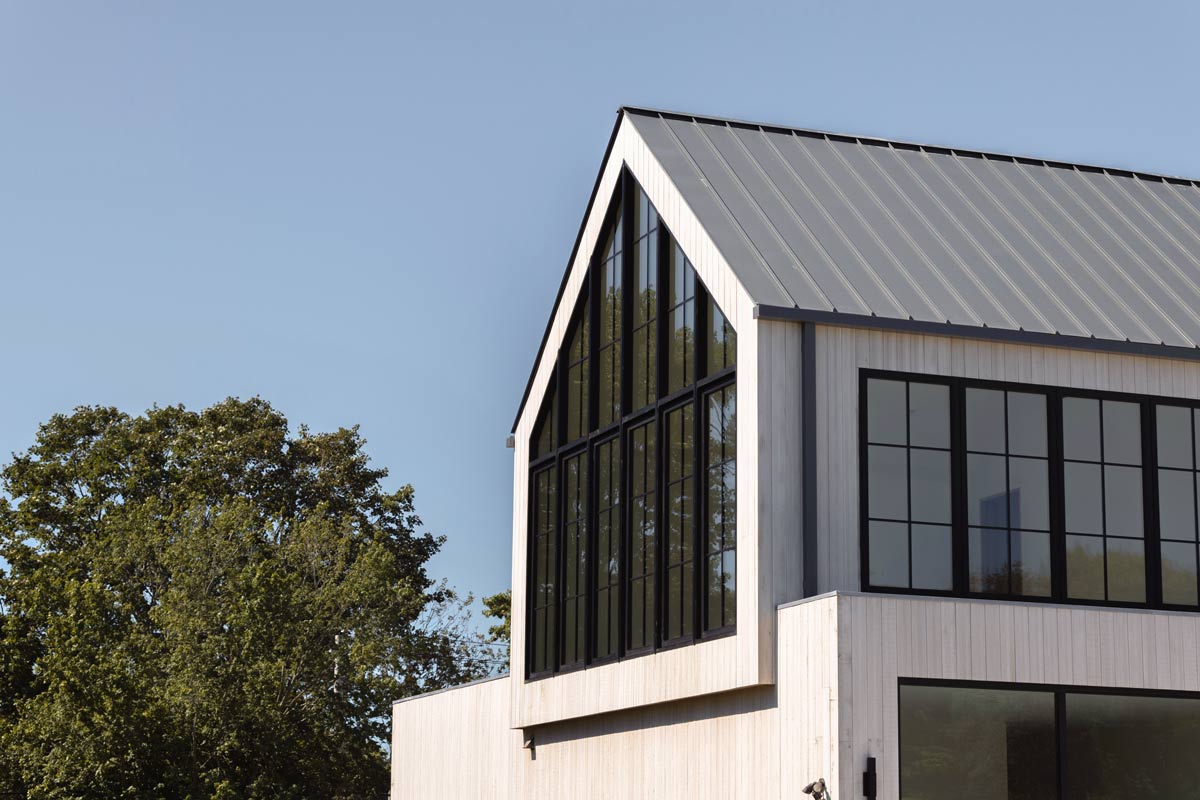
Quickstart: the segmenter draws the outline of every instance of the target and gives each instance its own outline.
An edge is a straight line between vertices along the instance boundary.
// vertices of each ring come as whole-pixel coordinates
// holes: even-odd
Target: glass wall
[[[1200,697],[1178,695],[1164,696],[1123,694],[1069,688],[980,686],[904,683],[900,688],[900,779],[902,800],[1123,800],[1127,798],[1200,798],[1200,762],[1193,751],[1200,732]]]
[[[531,504],[529,558],[528,677],[538,677],[734,631],[736,619],[736,332],[637,184],[625,174],[590,266],[588,280],[572,316],[530,443]]]

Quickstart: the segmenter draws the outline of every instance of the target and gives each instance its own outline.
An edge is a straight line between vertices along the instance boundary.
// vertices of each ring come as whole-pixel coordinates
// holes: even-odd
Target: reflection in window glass
[[[532,456],[534,460],[548,455],[557,448],[557,425],[558,421],[557,408],[556,377],[552,374],[534,434],[534,445],[532,449]]]
[[[734,625],[736,621],[736,386],[730,385],[707,395],[707,432],[706,463],[707,561],[705,630],[714,630]]]
[[[967,505],[968,539],[969,585],[971,592],[1004,595],[1049,596],[1051,592],[1049,470],[1046,395],[1025,392],[969,388],[965,391],[967,422]]]
[[[530,673],[540,673],[552,669],[555,663],[554,652],[557,601],[555,536],[556,520],[556,495],[553,465],[536,473],[533,478],[531,570],[532,576],[532,607],[531,656]]]
[[[727,368],[735,366],[737,345],[736,333],[715,301],[710,296],[706,316],[707,338],[707,354],[706,375],[713,375]]]
[[[655,401],[657,397],[657,340],[656,336],[659,232],[658,215],[644,194],[639,189],[634,216],[633,274],[636,284],[633,302],[632,343],[632,409],[637,410]]]
[[[594,654],[598,659],[617,655],[619,642],[620,510],[620,465],[618,440],[610,439],[595,447],[596,495],[596,530],[595,599]]]
[[[1200,484],[1200,472],[1195,445],[1197,433],[1196,412],[1189,408],[1160,404],[1155,407],[1158,446],[1157,459],[1158,508],[1163,602],[1170,605],[1196,606],[1198,601],[1197,570],[1198,496],[1197,488]]]
[[[1143,495],[1144,475],[1141,465],[1141,409],[1136,403],[1071,397],[1063,399],[1064,458],[1067,578],[1068,598],[1137,603],[1146,602]]]
[[[563,581],[563,629],[561,665],[568,666],[582,663],[586,654],[585,624],[586,620],[587,528],[587,457],[585,452],[563,461],[562,479],[563,508],[562,513]]]
[[[695,308],[695,273],[692,265],[677,244],[672,250],[669,264],[668,307],[668,395],[695,382],[694,350]]]
[[[939,384],[871,379],[867,380],[867,495],[869,578],[871,586],[913,588],[947,591],[953,589],[949,386]]]
[[[629,434],[629,462],[631,514],[629,568],[629,616],[626,647],[632,651],[651,646],[655,643],[655,573],[657,538],[657,466],[655,425],[651,422],[634,429]]]
[[[569,334],[566,359],[567,375],[566,443],[576,440],[588,433],[588,383],[589,379],[588,332],[588,316],[584,302]]]
[[[666,496],[667,528],[665,546],[665,588],[664,605],[665,625],[664,640],[672,640],[693,634],[693,556],[695,499],[692,493],[694,469],[694,408],[691,402],[666,414],[665,425],[667,455]]]
[[[618,209],[617,222],[603,250],[604,260],[598,265],[600,284],[598,338],[598,388],[599,426],[604,427],[617,420],[621,414],[621,355],[622,307],[621,290],[623,263],[621,247],[622,233],[621,217]]]
[[[1057,772],[1054,695],[1048,692],[1020,691],[932,686],[901,685],[900,690],[900,763],[902,796],[907,799],[947,800],[954,797],[975,800],[1043,800],[1057,797]]]

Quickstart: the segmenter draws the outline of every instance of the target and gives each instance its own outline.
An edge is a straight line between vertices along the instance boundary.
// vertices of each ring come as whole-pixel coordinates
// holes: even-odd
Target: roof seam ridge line
[[[1087,307],[1116,334],[1120,332],[1120,328],[1079,285],[1068,270],[1064,268],[1033,234],[1030,228],[1013,215],[1007,206],[975,175],[970,170],[963,168],[965,174],[1010,223],[1032,246],[1058,274],[1066,286],[1073,291],[1079,300]],[[989,172],[997,176],[1007,185],[990,159],[984,157],[981,161]],[[1028,205],[1020,195],[1014,192],[1018,202],[1028,209]],[[1068,314],[1082,325],[1082,320],[1078,319],[1074,313],[1067,310]]]
[[[1161,259],[1164,264],[1191,289],[1192,294],[1199,294],[1193,284],[1170,257],[1138,227],[1129,224],[1130,229],[1135,231],[1139,238]],[[1128,194],[1112,174],[1106,171],[1104,175],[1109,185],[1129,202],[1131,207],[1178,247],[1179,243],[1155,220],[1147,215],[1141,205]],[[1093,188],[1094,192],[1099,196],[1103,197],[1110,207],[1124,219],[1129,220],[1129,216],[1098,190]],[[1186,257],[1196,263],[1195,257],[1185,249],[1180,247]]]
[[[1041,225],[1054,240],[1067,251],[1081,268],[1092,277],[1097,287],[1115,304],[1124,310],[1129,317],[1140,327],[1146,336],[1153,336],[1153,332],[1145,326],[1138,316],[1119,293],[1114,291],[1108,282],[1101,277],[1083,256],[1029,200],[997,166],[993,159],[985,159],[991,172],[1008,187],[1012,194]],[[1122,327],[1106,313],[1099,309],[1086,292],[1079,292],[1102,319],[1108,322],[1112,330],[1118,334],[1124,334]],[[1035,183],[1030,181],[1035,191],[1041,190]]]
[[[1000,308],[999,302],[945,239],[921,209],[909,198],[907,194],[883,168],[875,154],[870,151],[874,148],[865,148],[864,155],[874,169],[919,220],[931,237],[937,241],[951,258],[959,265],[962,272],[983,296],[989,299],[995,307]],[[982,319],[949,278],[944,276],[941,269],[936,266],[927,252],[913,239],[907,228],[899,223],[890,210],[885,210],[889,217],[914,248],[926,260],[933,272],[943,276],[943,282],[954,295],[959,299],[963,309],[980,325],[984,324]],[[895,158],[895,149],[889,145],[885,150]],[[882,209],[884,205],[872,191]]]
[[[1080,205],[1087,214],[1109,234],[1133,260],[1139,264],[1148,278],[1166,292],[1171,298],[1176,299],[1176,295],[1173,289],[1165,284],[1160,277],[1149,266],[1129,245],[1124,238],[1119,236],[1080,195],[1059,176],[1051,172],[1051,178],[1059,183]],[[1185,341],[1193,341],[1194,337],[1190,336],[1178,326],[1170,314],[1165,313],[1165,309],[1159,309],[1161,315],[1168,325]],[[1200,326],[1200,317],[1184,304],[1175,303]],[[1158,308],[1158,304],[1138,287],[1152,307]],[[1081,174],[1076,167],[1071,171],[1077,175]]]
[[[1039,192],[1078,233],[1099,255],[1101,259],[1108,263],[1115,273],[1129,288],[1140,296],[1146,304],[1153,308],[1157,307],[1153,300],[1147,296],[1130,276],[1079,222],[1050,192],[1031,176],[1022,173],[1024,178],[1035,191]],[[1131,308],[1130,318],[1142,330],[1144,334],[1152,339],[1160,338],[1138,313],[1134,313]],[[1122,304],[1129,308],[1128,302],[1122,299]],[[1081,262],[1086,262],[1081,255]],[[1051,180],[1056,178],[1051,174]]]
[[[898,316],[906,316],[907,309],[883,279],[839,223],[836,218],[802,178],[795,171],[788,159],[776,147],[776,152],[803,191],[836,235],[859,262],[881,292],[893,304]],[[794,133],[788,140],[798,155],[812,163],[811,158],[797,142]],[[861,300],[864,308],[871,309],[872,304],[867,302],[856,289],[855,293]]]
[[[815,244],[826,255],[830,265],[840,277],[842,283],[857,300],[863,309],[870,309],[871,304],[868,303],[852,280],[847,276],[838,261],[794,207],[791,202],[784,199],[784,204],[798,220]],[[775,143],[763,133],[764,141],[801,190],[820,211],[823,217],[829,222],[829,214],[817,200],[809,188],[799,176]],[[898,311],[903,307],[892,297]],[[884,292],[888,293],[886,286],[879,286]],[[771,185],[778,187],[772,178]]]
[[[798,225],[806,232],[817,247],[825,254],[832,265],[834,260],[785,198],[776,183],[735,133],[730,129],[730,136],[760,177],[769,188]],[[776,226],[768,221],[772,230],[776,233],[781,244],[795,259],[805,280],[825,301],[831,309],[835,307],[834,303],[812,275],[810,270],[788,242],[783,237]],[[854,291],[840,270],[836,270],[850,291]],[[755,205],[765,217],[760,203],[754,201]],[[758,136],[766,136],[760,127],[756,132]],[[747,195],[754,200],[747,188]],[[744,190],[745,185],[739,180]]]
[[[750,121],[738,118],[701,115],[665,109],[627,105],[621,106],[622,110],[645,115],[670,115],[698,121],[762,128],[769,128],[797,133],[855,139],[879,145],[899,145],[921,149],[930,148],[1021,161],[1031,161],[1046,164],[1063,164],[1067,166],[1101,170],[1115,170],[1166,183],[1186,183],[1200,190],[1200,177],[1196,178],[1114,166],[1071,162],[1039,155],[990,151],[933,142],[922,142],[871,135],[804,127],[786,124]]]
[[[963,310],[968,309],[965,300],[953,287],[940,270],[936,269],[926,253],[917,244],[895,217],[893,213],[837,148],[831,147],[830,152],[869,199],[897,230],[901,238],[908,242],[913,251],[947,292],[956,299]],[[938,313],[938,319],[949,320],[946,309],[938,308],[917,280],[909,272],[902,261],[884,241],[874,226],[869,225],[859,209],[851,203],[842,190],[838,188],[838,192],[856,217],[901,272],[929,303],[929,307]],[[834,182],[822,167],[822,172],[829,181]],[[856,139],[856,146],[863,147]]]
[[[695,159],[664,118],[660,115],[658,119],[681,153],[686,157],[703,181],[732,226],[737,232],[747,246],[758,258],[784,296],[794,299],[781,282],[755,244],[733,215],[725,201],[721,197]],[[722,252],[722,256],[728,264],[728,260]],[[714,247],[720,252],[714,240]],[[695,125],[693,121],[686,124]]]
[[[1147,182],[1139,179],[1137,183],[1141,192],[1150,198],[1152,202],[1173,218],[1186,233],[1196,240],[1197,245],[1200,245],[1200,233],[1188,224],[1174,209],[1147,187]],[[1172,240],[1185,252],[1200,264],[1200,260],[1193,256],[1191,250],[1183,245],[1178,239],[1171,235]],[[1186,208],[1191,209],[1190,205],[1180,198]],[[1196,214],[1196,222],[1200,224],[1200,214]],[[1168,185],[1167,190],[1173,190]],[[1148,214],[1151,218],[1154,215]]]
[[[1197,222],[1200,222],[1200,209],[1198,209],[1181,196],[1179,197],[1180,201],[1189,212],[1196,218]],[[1177,186],[1169,184],[1166,185],[1171,189],[1173,194],[1182,195],[1183,193]],[[1200,189],[1200,186],[1194,186],[1193,189]]]
[[[778,245],[790,255],[801,267],[800,271],[813,288],[832,308],[833,304],[812,278],[802,261],[788,244],[776,227],[767,217],[761,206],[732,167],[720,152],[701,124],[695,124],[696,130],[733,184],[741,191],[752,208],[752,212],[756,215]],[[799,305],[796,300],[787,289],[782,280],[768,262],[766,266],[786,296],[791,297],[794,304]],[[750,156],[751,164],[757,163]],[[730,132],[731,137],[736,141],[736,137]],[[767,258],[763,257],[765,263]]]
[[[897,161],[932,202],[960,232],[965,240],[971,244],[984,262],[990,266],[992,272],[1019,297],[1023,297],[1022,293],[1014,287],[1008,278],[982,246],[966,228],[961,221],[931,188],[925,180],[902,158],[897,157]],[[984,285],[980,288],[992,301],[994,306],[1008,321],[1010,326],[1017,328],[1022,327],[999,300],[991,289]],[[1026,301],[1025,304],[1033,317],[1040,320],[1047,329],[1054,330],[1054,326]],[[955,254],[963,268],[971,271],[968,260],[964,259],[957,251],[946,243],[950,251]],[[920,158],[928,159],[928,154],[923,148],[918,151]]]
[[[962,190],[956,182],[952,180],[937,162],[926,154],[929,164],[941,177],[943,181],[961,200],[967,209],[977,217],[983,226],[1001,245],[1012,257],[1017,265],[1038,285],[1045,296],[1068,319],[1082,332],[1089,329],[1047,285],[1038,273],[1000,232],[985,213]],[[1003,270],[999,270],[1020,297],[1026,298],[1026,293],[1019,288]],[[1039,310],[1035,309],[1036,316],[1041,317],[1048,327],[1054,327]],[[961,172],[967,172],[962,166],[958,165]],[[1033,303],[1025,302],[1032,307]]]

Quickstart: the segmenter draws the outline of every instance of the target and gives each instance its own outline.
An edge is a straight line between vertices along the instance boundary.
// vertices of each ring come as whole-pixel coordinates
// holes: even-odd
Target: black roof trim
[[[757,319],[812,323],[920,334],[935,335],[1095,351],[1138,356],[1200,360],[1200,347],[1113,340],[1066,334],[1050,333],[908,319],[902,319],[790,307],[755,305],[753,315]]]

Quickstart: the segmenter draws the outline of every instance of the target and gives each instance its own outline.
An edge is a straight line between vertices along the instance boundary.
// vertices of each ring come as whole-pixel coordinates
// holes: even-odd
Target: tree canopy
[[[425,566],[442,541],[421,528],[410,485],[389,493],[381,487],[387,471],[371,467],[356,427],[318,435],[303,427],[292,433],[285,417],[263,400],[228,400],[199,412],[167,406],[133,417],[112,408],[84,407],[41,425],[33,446],[0,469],[0,555],[0,655],[0,796],[40,798],[385,798],[390,703],[401,697],[482,676],[491,666],[466,636],[453,592],[429,576]]]

